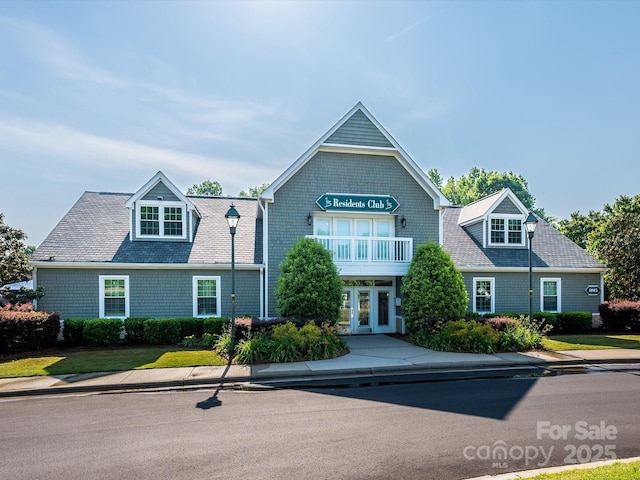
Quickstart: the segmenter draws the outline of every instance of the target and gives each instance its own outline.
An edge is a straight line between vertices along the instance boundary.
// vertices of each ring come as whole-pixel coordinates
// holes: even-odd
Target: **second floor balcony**
[[[413,257],[413,238],[379,237],[327,236],[313,235],[308,237],[316,240],[332,253],[334,262],[339,267],[341,275],[404,275],[408,270],[409,265]]]

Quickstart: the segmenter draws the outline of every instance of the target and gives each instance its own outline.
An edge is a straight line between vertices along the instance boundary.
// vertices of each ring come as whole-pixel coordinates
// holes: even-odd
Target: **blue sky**
[[[416,2],[264,2],[4,1],[0,5],[0,209],[9,225],[26,231],[28,244],[38,245],[84,191],[134,192],[160,169],[182,190],[208,179],[219,181],[227,195],[273,180],[360,100],[425,171],[437,167],[445,178],[467,174],[473,166],[525,176],[539,207],[562,220],[575,211],[600,210],[621,195],[638,195],[640,174],[640,2],[541,1],[537,2],[446,1]]]

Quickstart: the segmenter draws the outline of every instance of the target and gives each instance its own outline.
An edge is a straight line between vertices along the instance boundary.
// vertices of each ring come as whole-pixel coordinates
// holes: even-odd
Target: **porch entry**
[[[382,280],[343,280],[343,289],[339,325],[340,333],[362,334],[373,333],[390,333],[395,331],[394,288],[393,279]]]

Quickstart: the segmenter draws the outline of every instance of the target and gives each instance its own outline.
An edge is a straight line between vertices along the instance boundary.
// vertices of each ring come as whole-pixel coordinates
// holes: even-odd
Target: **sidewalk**
[[[350,353],[336,359],[279,364],[210,366],[140,370],[0,379],[0,398],[49,394],[154,389],[230,385],[244,383],[258,384],[287,379],[330,378],[354,376],[430,372],[448,372],[475,369],[494,369],[520,367],[555,367],[610,363],[640,362],[640,349],[578,350],[574,351],[482,354],[438,352],[412,345],[399,339],[384,335],[344,337],[350,348]]]
[[[331,379],[352,377],[417,373],[427,373],[449,375],[466,371],[495,370],[518,367],[525,368],[567,368],[603,364],[640,363],[640,349],[578,350],[574,351],[480,354],[438,352],[412,345],[399,339],[384,335],[344,337],[350,348],[350,353],[336,359],[278,364],[248,365],[231,365],[215,367],[193,367],[156,369],[35,377],[0,379],[0,398],[53,394],[173,389],[178,388],[208,388],[251,384],[255,387],[284,380]],[[601,462],[592,464],[575,465],[497,475],[487,475],[471,480],[513,480],[532,477],[541,473],[550,473],[577,468],[589,468],[613,462]],[[639,458],[618,461],[634,461]]]

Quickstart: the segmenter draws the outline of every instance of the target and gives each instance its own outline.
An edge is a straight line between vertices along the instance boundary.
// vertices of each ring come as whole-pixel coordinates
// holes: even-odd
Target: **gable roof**
[[[462,226],[470,225],[485,218],[489,215],[506,199],[510,199],[522,215],[526,215],[528,210],[517,197],[508,187],[501,190],[465,206],[461,208],[458,223]]]
[[[85,192],[42,243],[33,254],[32,263],[39,267],[63,263],[76,264],[107,263],[119,265],[132,264],[187,264],[187,266],[216,264],[231,264],[231,242],[228,224],[224,216],[232,201],[241,216],[235,241],[235,260],[238,265],[247,264],[254,265],[262,263],[262,220],[257,218],[257,200],[252,198],[206,197],[185,197],[201,214],[193,240],[180,242],[159,240],[131,241],[129,211],[126,206],[132,194]]]
[[[195,211],[198,216],[200,216],[200,214],[195,206],[161,171],[158,171],[149,181],[127,200],[125,207],[129,209],[133,208],[136,202],[142,198],[156,186],[161,183],[165,185],[165,187],[169,189],[174,196],[178,198],[181,202],[186,204],[189,211]]]
[[[471,235],[462,226],[460,220],[464,207],[449,207],[445,209],[443,220],[443,248],[447,251],[460,271],[485,271],[499,268],[504,269],[515,269],[528,268],[528,248],[485,248]],[[605,267],[585,251],[542,219],[539,219],[532,244],[532,267],[537,268],[543,267],[558,270],[571,269],[584,269],[596,272],[604,271]]]
[[[434,209],[449,205],[448,200],[408,154],[364,106],[360,101],[278,177],[260,196],[263,201],[271,203],[274,199],[274,193],[283,185],[319,151],[347,153],[357,153],[392,156],[396,158],[416,181],[434,199]]]

